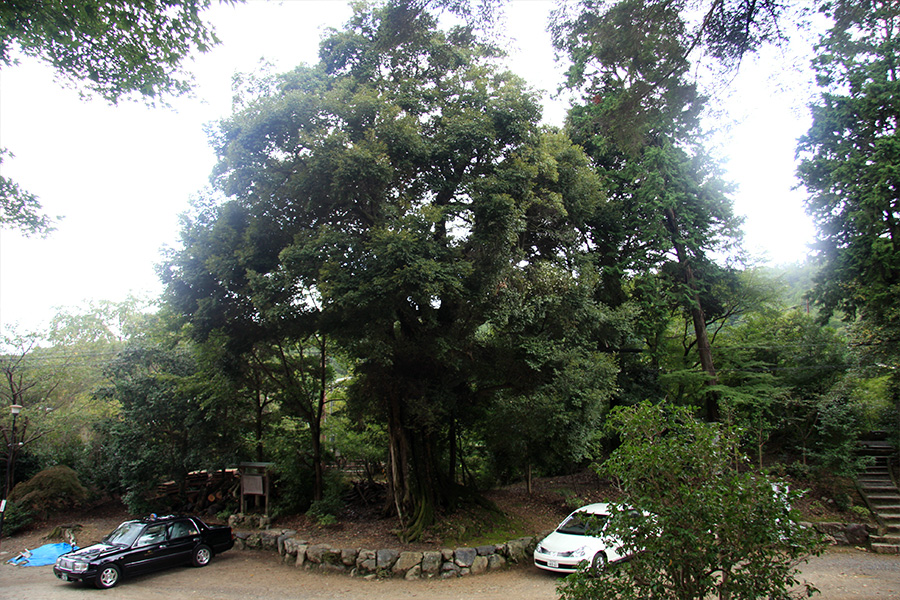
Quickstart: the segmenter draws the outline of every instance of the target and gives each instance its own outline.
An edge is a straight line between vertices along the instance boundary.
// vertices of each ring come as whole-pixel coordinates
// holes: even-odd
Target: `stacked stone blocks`
[[[404,578],[408,580],[427,578],[449,578],[481,574],[505,568],[510,565],[530,562],[532,553],[539,539],[535,537],[524,537],[501,544],[422,551],[403,551],[395,549],[380,549],[336,548],[328,544],[311,544],[307,541],[296,537],[296,532],[291,530],[267,530],[256,532],[236,531],[236,547],[240,549],[258,549],[276,552],[283,562],[303,568],[341,573],[368,578]]]

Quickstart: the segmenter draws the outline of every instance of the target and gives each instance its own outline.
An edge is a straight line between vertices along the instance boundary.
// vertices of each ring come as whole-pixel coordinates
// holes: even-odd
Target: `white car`
[[[603,530],[610,513],[608,503],[595,503],[580,508],[569,515],[555,530],[538,544],[534,552],[534,563],[538,568],[561,573],[571,573],[577,570],[580,564],[587,562],[595,572],[604,569],[607,563],[618,561],[625,557],[621,553],[621,542],[604,534]],[[583,518],[585,514],[596,515],[587,523]]]

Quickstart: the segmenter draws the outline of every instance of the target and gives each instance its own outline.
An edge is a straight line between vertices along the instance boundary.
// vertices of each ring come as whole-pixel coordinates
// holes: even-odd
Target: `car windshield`
[[[116,545],[131,546],[144,529],[144,524],[137,522],[124,522],[118,528],[103,539],[103,542],[112,545]]]
[[[603,527],[608,515],[579,513],[571,515],[557,528],[557,532],[574,535],[597,535]]]

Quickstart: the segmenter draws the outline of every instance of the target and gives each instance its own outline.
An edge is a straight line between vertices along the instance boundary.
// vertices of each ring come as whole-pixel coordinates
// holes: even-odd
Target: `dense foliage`
[[[608,457],[602,474],[618,482],[633,513],[619,510],[616,528],[643,559],[565,587],[564,596],[633,597],[781,597],[795,576],[794,562],[811,547],[787,506],[794,496],[764,474],[764,466],[807,476],[853,475],[860,466],[852,451],[860,434],[880,428],[897,434],[895,202],[893,190],[893,5],[833,3],[835,23],[817,63],[825,91],[801,150],[801,173],[822,232],[816,304],[804,301],[817,266],[799,265],[772,272],[740,264],[740,226],[716,161],[705,148],[700,117],[707,108],[693,62],[700,48],[725,68],[776,36],[784,12],[780,2],[710,2],[696,22],[693,3],[661,1],[573,2],[557,12],[551,25],[557,49],[572,60],[567,84],[577,97],[563,131],[543,127],[536,93],[500,66],[501,55],[482,33],[492,25],[494,2],[394,2],[358,6],[345,28],[325,34],[317,64],[239,81],[234,113],[209,130],[218,159],[211,191],[183,219],[180,247],[169,252],[159,270],[167,288],[155,315],[133,302],[62,312],[43,335],[7,336],[0,361],[4,399],[21,405],[16,480],[58,463],[71,466],[92,494],[122,493],[133,508],[142,508],[162,480],[183,486],[188,473],[252,460],[275,462],[275,513],[306,511],[324,523],[340,512],[342,472],[351,467],[388,486],[386,510],[398,519],[404,539],[419,537],[438,516],[486,486],[577,469]],[[852,324],[823,324],[835,309]],[[664,561],[674,554],[684,558],[683,569]],[[10,436],[9,415],[2,414],[0,431]]]
[[[790,598],[811,596],[816,590],[809,584],[798,581],[798,564],[818,547],[818,533],[800,525],[792,504],[799,496],[782,482],[746,468],[746,461],[738,449],[738,439],[731,428],[697,421],[688,409],[669,405],[643,403],[630,408],[617,408],[609,421],[623,443],[602,466],[602,473],[617,480],[624,495],[609,520],[607,532],[622,541],[625,553],[635,558],[604,570],[594,577],[582,572],[566,580],[560,589],[563,599],[658,599],[699,600],[715,595],[721,599]]]
[[[218,469],[233,463],[238,456],[233,441],[235,422],[227,418],[227,412],[209,401],[210,391],[190,351],[184,348],[167,348],[136,343],[123,350],[107,369],[110,385],[97,391],[97,397],[115,400],[120,406],[117,416],[104,424],[107,443],[97,458],[97,466],[114,480],[106,482],[107,487],[125,492],[125,500],[133,510],[144,509],[146,501],[158,484],[170,478],[183,486],[189,472],[198,469]]]
[[[298,68],[270,82],[268,91],[220,125],[214,139],[220,159],[215,182],[232,199],[201,214],[185,229],[185,250],[172,256],[166,271],[170,301],[200,340],[218,330],[234,353],[245,353],[254,339],[292,338],[317,332],[335,340],[354,362],[354,378],[347,401],[370,420],[385,423],[389,439],[388,469],[393,507],[412,536],[431,523],[437,506],[455,501],[461,437],[467,429],[497,427],[491,414],[513,400],[547,405],[542,411],[527,411],[530,430],[558,421],[529,443],[535,456],[543,440],[587,438],[609,394],[612,362],[596,350],[613,342],[624,319],[598,302],[596,269],[579,247],[590,218],[603,208],[604,197],[584,155],[563,134],[539,130],[537,101],[518,78],[493,66],[494,50],[478,42],[467,27],[440,30],[434,17],[402,4],[359,10],[345,31],[334,32],[322,42],[320,65]]]
[[[900,355],[896,350],[900,332],[900,208],[896,168],[900,158],[897,124],[900,112],[896,99],[900,86],[897,69],[897,28],[900,23],[900,9],[895,3],[875,1],[866,3],[836,2],[829,6],[834,26],[822,39],[814,65],[822,95],[812,107],[813,123],[808,133],[801,139],[797,150],[801,160],[797,173],[809,193],[807,208],[817,225],[817,257],[821,265],[813,296],[828,316],[837,309],[849,320],[859,319],[857,343],[867,348],[870,359],[891,374],[893,400],[900,409]]]

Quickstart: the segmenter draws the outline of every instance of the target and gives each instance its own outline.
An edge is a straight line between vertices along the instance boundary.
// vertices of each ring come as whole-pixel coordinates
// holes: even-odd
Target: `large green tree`
[[[823,95],[812,107],[813,122],[809,132],[799,141],[798,152],[802,160],[797,173],[809,193],[807,208],[817,226],[816,252],[823,267],[816,280],[815,297],[827,312],[841,310],[852,317],[861,312],[881,325],[893,321],[897,303],[897,285],[900,281],[900,198],[897,170],[900,154],[896,125],[900,110],[895,98],[900,87],[897,68],[897,28],[900,23],[900,9],[892,2],[838,3],[834,7],[835,25],[823,40],[814,66]]]
[[[807,208],[817,227],[816,255],[822,267],[812,294],[826,317],[838,309],[849,319],[859,318],[861,326],[857,328],[858,342],[872,349],[866,354],[891,370],[893,399],[900,407],[900,361],[896,350],[900,334],[900,155],[897,125],[900,116],[897,45],[900,8],[893,2],[872,1],[859,3],[838,1],[829,6],[834,25],[823,38],[814,65],[822,94],[812,106],[813,125],[797,146],[801,162],[797,172],[808,193]]]
[[[232,199],[214,210],[213,227],[229,228],[227,261],[193,260],[191,249],[171,261],[166,275],[174,305],[196,327],[248,327],[308,322],[341,344],[357,362],[347,401],[388,426],[390,502],[410,537],[417,536],[458,493],[458,442],[463,428],[472,428],[501,390],[520,397],[552,382],[576,360],[584,364],[618,332],[619,323],[599,302],[597,268],[583,252],[587,220],[604,202],[597,182],[582,152],[563,135],[540,131],[538,102],[520,79],[494,66],[495,50],[477,41],[470,27],[438,28],[435,17],[416,3],[397,2],[358,10],[344,30],[330,32],[321,45],[319,65],[298,68],[275,79],[215,130],[214,141],[220,160],[214,182]],[[597,402],[605,395],[581,389],[584,401]],[[608,387],[607,377],[590,382],[597,390]]]
[[[576,3],[574,10],[556,12],[552,26],[554,45],[572,59],[566,84],[581,95],[581,101],[570,111],[568,122],[574,140],[582,144],[595,163],[615,209],[611,220],[595,221],[591,239],[611,290],[619,289],[618,302],[629,293],[622,285],[634,274],[652,274],[656,281],[635,281],[635,299],[649,283],[654,290],[645,295],[649,320],[648,338],[660,336],[651,329],[666,326],[660,315],[659,293],[668,298],[663,304],[683,310],[694,328],[696,355],[709,383],[716,383],[716,372],[707,329],[705,298],[714,286],[720,270],[709,257],[731,250],[739,236],[740,220],[735,217],[718,166],[703,148],[699,118],[705,102],[691,76],[688,54],[708,30],[693,32],[688,28],[685,2],[614,1]],[[718,417],[716,394],[706,393],[704,410],[711,421]]]

